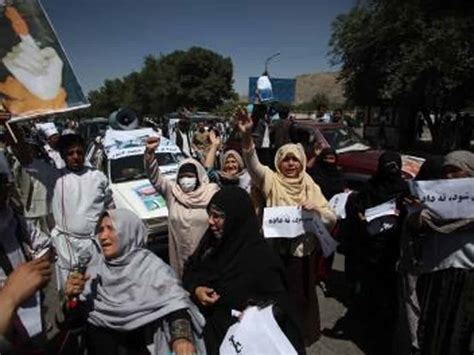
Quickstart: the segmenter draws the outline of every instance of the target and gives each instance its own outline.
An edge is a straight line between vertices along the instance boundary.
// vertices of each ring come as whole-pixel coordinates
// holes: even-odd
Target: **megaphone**
[[[113,112],[109,117],[109,123],[112,128],[118,130],[130,130],[137,129],[139,125],[138,117],[134,111],[128,108],[121,108],[118,110]]]

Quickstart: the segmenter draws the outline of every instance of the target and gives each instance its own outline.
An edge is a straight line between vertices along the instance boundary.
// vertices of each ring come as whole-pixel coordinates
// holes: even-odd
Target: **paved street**
[[[337,321],[344,316],[346,309],[343,301],[347,300],[348,292],[343,273],[344,269],[344,256],[337,254],[333,266],[333,272],[328,286],[330,293],[330,297],[325,297],[319,288],[317,288],[320,306],[322,329],[331,329],[335,326]],[[308,350],[308,355],[359,355],[364,353],[354,342],[350,340],[335,339],[323,335],[321,339]]]

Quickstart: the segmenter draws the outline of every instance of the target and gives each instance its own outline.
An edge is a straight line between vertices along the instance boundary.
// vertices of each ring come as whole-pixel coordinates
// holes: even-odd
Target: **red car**
[[[309,157],[313,156],[313,145],[320,141],[323,147],[332,147],[338,154],[339,164],[344,174],[350,188],[357,189],[371,176],[377,171],[378,158],[384,151],[372,149],[354,130],[340,123],[320,123],[310,119],[296,119],[290,129],[290,136],[293,143],[302,143]],[[424,159],[412,156],[402,155],[403,164],[402,169],[403,174],[406,179],[410,179],[416,176]]]

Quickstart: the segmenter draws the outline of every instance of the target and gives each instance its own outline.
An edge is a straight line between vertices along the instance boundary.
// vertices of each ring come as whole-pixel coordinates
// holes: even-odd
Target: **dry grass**
[[[337,82],[336,80],[338,73],[336,72],[322,72],[320,73],[306,74],[300,75],[296,77],[296,94],[295,103],[298,104],[311,101],[315,94],[320,93],[326,94],[331,102],[338,104],[342,104],[344,102],[344,98],[342,84]]]

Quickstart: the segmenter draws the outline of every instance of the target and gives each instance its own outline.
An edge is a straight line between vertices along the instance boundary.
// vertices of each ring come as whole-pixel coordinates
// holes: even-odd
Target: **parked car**
[[[144,167],[144,159],[145,141],[148,136],[156,133],[150,128],[142,128],[142,129],[123,131],[108,129],[102,142],[93,141],[87,151],[91,165],[102,171],[108,178],[116,207],[128,209],[137,214],[145,224],[148,230],[148,247],[164,259],[168,258],[167,254],[168,210],[163,196],[157,192],[148,179]],[[162,137],[160,146],[157,150],[156,154],[162,178],[175,180],[179,163],[184,157],[177,146],[173,145],[168,139]]]
[[[77,133],[85,140],[86,144],[88,144],[97,137],[102,136],[103,137],[109,125],[109,119],[101,117],[95,117],[97,118],[84,119],[80,120],[78,126]]]
[[[332,147],[338,154],[339,164],[350,188],[357,190],[364,183],[377,171],[378,159],[384,150],[375,150],[352,129],[341,123],[322,123],[309,119],[296,119],[290,129],[290,134],[291,140],[295,143],[300,143],[305,147],[308,157],[314,156],[313,150],[314,144],[320,142],[323,147]],[[407,179],[411,179],[415,177],[425,159],[407,155],[402,155],[402,174]]]

